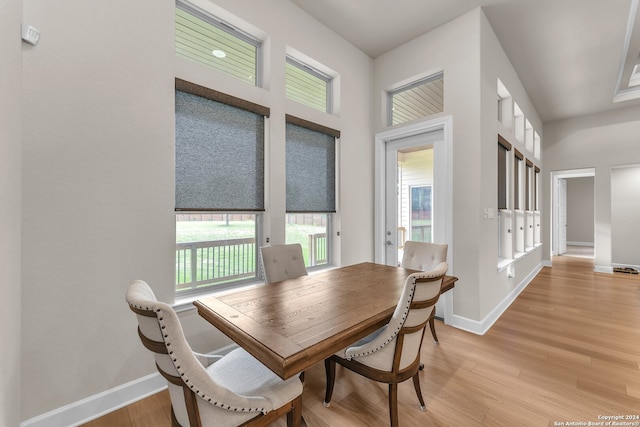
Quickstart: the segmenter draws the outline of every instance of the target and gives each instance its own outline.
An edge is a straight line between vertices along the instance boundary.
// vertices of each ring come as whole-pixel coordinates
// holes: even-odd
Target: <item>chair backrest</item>
[[[266,283],[270,283],[303,276],[308,274],[305,266],[301,244],[286,244],[284,245],[278,245],[264,246],[260,248],[264,277]]]
[[[414,241],[407,241],[405,244],[401,267],[414,270],[423,271],[427,271],[432,270],[441,263],[446,261],[448,246],[447,244],[442,244]]]
[[[126,300],[131,310],[135,313],[138,320],[138,334],[144,346],[154,354],[157,369],[167,381],[172,405],[173,415],[180,425],[186,426],[190,425],[183,389],[183,382],[171,359],[166,347],[161,327],[158,320],[159,302],[152,290],[146,282],[137,280],[129,286],[126,295]]]
[[[390,321],[372,340],[362,345],[352,347],[346,350],[345,354],[348,359],[355,359],[361,363],[376,369],[396,373],[404,370],[411,366],[418,367],[420,360],[419,355],[425,328],[439,298],[441,285],[448,268],[448,264],[444,261],[430,271],[410,274],[407,278],[401,296]]]
[[[242,422],[235,422],[233,418],[244,417],[248,411],[262,411],[266,402],[264,398],[240,396],[213,381],[206,369],[194,354],[185,337],[177,314],[168,304],[158,301],[147,283],[137,279],[129,287],[126,294],[126,300],[131,310],[137,315],[139,336],[144,346],[154,353],[157,369],[167,381],[171,400],[173,417],[182,426],[198,426],[212,424],[206,420],[218,420],[214,425],[238,425]]]

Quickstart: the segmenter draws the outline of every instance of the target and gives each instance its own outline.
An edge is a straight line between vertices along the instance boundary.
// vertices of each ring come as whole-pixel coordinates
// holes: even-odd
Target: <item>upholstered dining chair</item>
[[[399,421],[397,400],[398,384],[412,378],[415,390],[422,410],[426,409],[421,391],[419,378],[420,352],[426,326],[440,294],[440,287],[448,268],[447,262],[442,262],[432,271],[414,273],[407,277],[401,296],[391,319],[387,325],[370,335],[325,360],[326,382],[325,406],[329,406],[332,397],[335,380],[336,363],[365,377],[389,385],[389,410],[391,427],[397,427]]]
[[[447,255],[448,245],[435,243],[412,241],[405,241],[403,257],[400,266],[404,268],[421,271],[427,271],[431,270],[441,263],[446,261]],[[429,320],[430,330],[435,343],[439,343],[435,328],[435,309],[432,316]]]
[[[264,276],[266,284],[307,275],[308,274],[305,266],[301,244],[285,244],[279,245],[264,246],[260,248]]]
[[[284,381],[240,347],[223,356],[212,356],[216,361],[208,365],[203,360],[209,356],[194,353],[187,342],[175,311],[168,305],[157,300],[147,282],[137,280],[130,285],[126,293],[126,300],[138,319],[138,334],[144,346],[154,353],[156,366],[161,375],[167,380],[171,401],[172,427],[239,426],[263,426],[287,413],[287,427],[299,427],[301,422],[302,394],[302,383],[297,377]]]

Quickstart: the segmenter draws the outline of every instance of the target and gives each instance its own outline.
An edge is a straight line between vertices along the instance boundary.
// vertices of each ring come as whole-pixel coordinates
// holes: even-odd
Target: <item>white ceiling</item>
[[[289,0],[304,10],[370,56],[374,58],[467,12],[476,7],[481,6],[543,121],[550,121],[632,106],[640,105],[639,99],[613,103],[619,71],[625,45],[628,23],[633,3],[636,7],[639,0]],[[640,48],[640,30],[637,24],[631,37],[629,59],[625,76],[628,81],[629,69],[636,62]]]

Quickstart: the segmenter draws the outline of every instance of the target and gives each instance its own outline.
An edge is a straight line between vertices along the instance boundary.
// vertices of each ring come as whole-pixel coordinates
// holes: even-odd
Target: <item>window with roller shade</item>
[[[511,144],[507,142],[504,138],[499,135],[498,138],[498,209],[508,209],[508,195],[507,176],[508,178],[507,152],[511,150]]]
[[[533,169],[533,163],[528,159],[524,162],[526,163],[525,174],[525,210],[530,211],[528,210],[533,210],[533,195],[534,195],[532,186],[533,184],[533,175],[532,177]]]
[[[335,179],[336,157],[336,140],[340,135],[338,131],[320,126],[288,115],[286,119],[286,226],[285,230],[287,243],[301,243],[304,252],[305,264],[310,267],[331,263],[331,239],[333,215],[336,211],[336,183]]]
[[[524,157],[517,149],[514,149],[514,160],[515,158],[514,167],[514,209],[519,210],[523,208],[521,201],[522,196],[522,191],[521,187],[522,179],[521,174],[523,174],[522,168],[522,164]]]
[[[176,78],[175,107],[175,194],[176,224],[176,293],[180,295],[210,290],[212,286],[227,287],[253,280],[259,275],[257,251],[257,242],[261,233],[261,214],[264,209],[264,118],[269,116],[269,109]]]

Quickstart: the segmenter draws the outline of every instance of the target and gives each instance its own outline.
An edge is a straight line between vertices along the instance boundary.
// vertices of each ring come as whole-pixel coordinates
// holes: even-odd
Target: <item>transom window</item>
[[[444,73],[441,72],[399,88],[388,93],[388,124],[393,125],[404,123],[439,113],[444,111]]]
[[[313,108],[325,112],[331,113],[331,88],[332,78],[325,74],[287,55],[286,64],[286,95],[288,98]]]
[[[236,28],[205,12],[185,2],[179,0],[176,4],[175,24],[176,24],[175,34],[176,54],[181,57],[212,67],[223,73],[257,86],[260,85],[260,70],[261,42]]]

